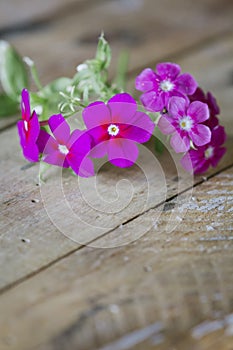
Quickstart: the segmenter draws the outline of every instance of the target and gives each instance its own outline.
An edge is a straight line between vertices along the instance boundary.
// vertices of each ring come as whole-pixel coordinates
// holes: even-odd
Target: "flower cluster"
[[[143,92],[141,96],[141,101],[147,111],[154,112],[160,112],[160,117],[158,123],[158,127],[163,134],[170,135],[170,143],[172,148],[178,153],[185,153],[180,162],[187,171],[192,171],[196,174],[205,172],[210,165],[216,166],[226,150],[223,146],[226,136],[223,126],[219,126],[219,121],[217,116],[220,112],[219,108],[213,95],[209,92],[205,95],[193,77],[189,73],[180,74],[180,68],[177,64],[171,63],[159,63],[156,68],[156,72],[148,68],[142,71],[136,79],[136,89]]]
[[[102,34],[99,39],[95,57],[78,66],[73,78],[59,78],[44,87],[41,85],[34,62],[28,58],[23,59],[29,66],[38,91],[30,94],[25,87],[21,92],[21,106],[22,118],[17,124],[21,147],[25,158],[32,162],[42,161],[49,164],[71,169],[76,174],[83,177],[88,177],[94,175],[94,169],[93,158],[107,157],[109,162],[116,166],[124,168],[132,166],[137,160],[139,151],[137,145],[148,141],[151,137],[155,127],[170,138],[171,147],[178,153],[183,153],[181,163],[186,170],[196,173],[203,173],[211,166],[215,167],[224,154],[226,150],[223,146],[226,136],[223,126],[219,125],[218,115],[220,111],[215,99],[210,92],[206,94],[201,90],[193,76],[188,73],[182,73],[179,65],[168,62],[158,64],[155,71],[149,68],[144,69],[136,78],[135,85],[136,89],[142,92],[140,99],[144,108],[139,110],[138,105],[134,98],[124,91],[125,82],[123,78],[126,67],[122,67],[114,81],[110,82],[108,76],[108,69],[111,59],[111,52],[110,47]],[[18,63],[17,69],[21,71],[24,86],[28,86],[27,72],[22,59],[11,49],[11,54],[14,65]],[[82,111],[82,127],[72,131],[66,119],[78,111]],[[14,100],[13,111],[18,100],[18,93],[13,80],[5,82],[2,87],[7,91],[6,86],[11,86],[9,98]],[[154,119],[153,113],[160,116]]]
[[[76,129],[71,132],[70,128],[64,117],[60,114],[53,115],[46,121],[39,122],[38,118],[35,111],[31,112],[28,92],[25,88],[22,92],[22,100],[21,104],[22,112],[22,120],[18,122],[18,130],[24,157],[30,161],[37,162],[40,156],[42,161],[46,163],[72,169],[78,176],[87,177],[94,175],[94,167],[91,158],[98,158],[107,155],[110,162],[116,166],[124,168],[134,164],[138,156],[138,152],[137,143],[143,143],[149,140],[153,132],[155,126],[146,113],[138,111],[136,101],[128,93],[122,93],[114,95],[106,104],[101,101],[97,101],[88,105],[83,111],[83,117],[86,128],[85,130]],[[50,133],[44,129],[49,128]]]

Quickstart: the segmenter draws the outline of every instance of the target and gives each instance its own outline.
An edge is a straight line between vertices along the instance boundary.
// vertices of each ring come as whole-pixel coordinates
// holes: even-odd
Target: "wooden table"
[[[146,176],[137,166],[125,171],[116,171],[113,167],[105,166],[98,176],[98,189],[104,206],[99,209],[93,184],[67,175],[63,179],[63,194],[56,176],[50,178],[41,189],[36,182],[39,167],[27,167],[18,144],[15,117],[1,120],[1,191],[3,195],[1,204],[0,297],[0,350],[65,350],[99,349],[104,350],[149,349],[184,350],[233,350],[233,210],[233,79],[233,33],[232,29],[233,5],[232,0],[117,0],[40,0],[2,0],[0,4],[0,36],[14,45],[20,53],[36,60],[43,84],[59,76],[72,76],[77,65],[94,54],[99,33],[103,29],[113,49],[112,73],[120,50],[128,49],[130,54],[128,77],[128,89],[133,90],[134,77],[144,67],[154,67],[158,61],[174,61],[182,66],[183,71],[190,71],[204,89],[213,91],[221,108],[221,120],[228,134],[228,152],[217,168],[209,170],[205,177],[195,176],[193,185],[185,175],[178,177],[175,168],[170,165],[166,154],[158,159],[166,181],[162,185],[154,176],[154,168],[145,165],[148,178],[153,186],[148,201]],[[128,206],[121,211],[113,200],[117,198],[116,187],[121,201],[129,200]],[[65,197],[79,221],[75,221],[64,206],[62,194]],[[135,188],[131,199],[129,180]],[[78,239],[79,244],[68,237]]]

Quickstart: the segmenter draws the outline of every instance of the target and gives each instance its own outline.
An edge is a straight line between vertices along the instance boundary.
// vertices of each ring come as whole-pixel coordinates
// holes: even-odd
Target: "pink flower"
[[[138,149],[136,143],[143,143],[149,140],[155,126],[149,117],[144,113],[137,110],[137,105],[134,99],[127,93],[122,93],[114,96],[109,100],[107,104],[99,101],[91,104],[84,109],[83,114],[83,118],[88,130],[94,141],[94,146],[90,154],[95,158],[102,157],[107,154],[110,162],[119,167],[128,167],[134,164],[138,156]]]
[[[197,101],[197,100],[207,104],[209,108],[210,116],[210,117],[204,124],[210,127],[211,129],[218,125],[219,125],[219,121],[216,115],[217,115],[220,113],[220,109],[214,96],[209,92],[207,92],[206,96],[205,94],[201,88],[199,87],[198,87],[193,95],[189,96],[190,102]]]
[[[188,105],[183,98],[177,97],[171,97],[168,107],[168,114],[162,115],[158,122],[158,126],[161,131],[165,134],[172,134],[170,142],[172,147],[177,153],[189,151],[190,147],[190,140],[197,146],[202,146],[210,142],[211,137],[211,133],[210,129],[205,125],[199,123],[206,121],[209,117],[209,113],[208,106],[202,102],[196,101]]]
[[[207,145],[200,147],[196,150],[194,149],[190,150],[187,154],[185,154],[181,161],[182,166],[188,171],[192,171],[196,174],[205,172],[210,166],[216,167],[218,163],[226,151],[226,147],[222,147],[226,139],[225,131],[223,126],[215,126],[212,131],[211,141]]]
[[[68,124],[62,115],[58,114],[59,115],[54,115],[49,118],[48,124],[54,136],[52,136],[42,129],[37,142],[40,152],[44,154],[43,161],[49,164],[56,165],[62,167],[67,168],[71,167],[76,174],[84,177],[88,177],[94,175],[94,167],[92,162],[87,156],[90,150],[91,146],[91,141],[90,136],[86,133],[80,130],[76,129],[70,135],[70,128]]]
[[[21,102],[22,120],[17,122],[18,132],[23,153],[25,158],[30,161],[35,162],[39,161],[39,151],[36,142],[39,134],[40,128],[38,117],[35,111],[31,114],[30,105],[30,100],[28,91],[24,88],[21,95]]]
[[[144,69],[136,79],[136,89],[144,92],[141,97],[141,101],[146,108],[151,111],[161,111],[165,108],[167,109],[169,101],[172,96],[178,96],[187,99],[187,95],[192,95],[195,91],[197,87],[197,84],[195,80],[190,74],[186,73],[180,75],[181,70],[179,65],[172,63],[166,62],[168,63],[159,63],[156,67],[156,72],[149,68]]]

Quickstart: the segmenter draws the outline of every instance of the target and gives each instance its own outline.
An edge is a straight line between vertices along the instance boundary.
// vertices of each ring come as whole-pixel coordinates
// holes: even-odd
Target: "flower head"
[[[193,102],[189,104],[182,98],[178,97],[171,97],[168,107],[168,114],[162,115],[158,123],[159,129],[165,134],[173,134],[170,141],[173,148],[177,153],[182,152],[187,152],[190,148],[190,140],[197,146],[202,146],[210,142],[211,136],[211,132],[209,128],[201,123],[206,121],[209,117],[209,113],[208,106],[204,103],[197,101]]]
[[[149,68],[144,69],[136,79],[136,89],[143,92],[141,96],[141,101],[146,108],[151,111],[161,111],[165,108],[167,109],[169,101],[172,96],[178,96],[187,99],[187,95],[192,95],[195,91],[197,87],[197,84],[194,78],[188,73],[180,74],[180,66],[176,64],[167,62],[168,63],[159,63],[156,67],[156,72]]]
[[[29,92],[24,88],[21,95],[21,104],[22,120],[18,121],[17,125],[20,142],[23,152],[25,158],[30,161],[35,162],[39,161],[39,152],[38,147],[36,143],[40,130],[40,124],[39,126],[38,116],[34,110],[31,115]]]
[[[210,114],[210,118],[207,120],[206,120],[204,124],[210,127],[211,129],[218,125],[219,125],[219,121],[217,117],[217,116],[220,112],[220,109],[215,98],[212,94],[211,92],[207,92],[207,94],[206,95],[200,87],[198,87],[194,93],[190,97],[189,95],[189,99],[191,102],[196,101],[200,101],[207,104],[209,109]]]
[[[203,146],[196,149],[192,149],[187,153],[184,156],[181,160],[181,163],[187,171],[192,171],[196,174],[205,172],[209,167],[210,165],[214,167],[216,166],[226,151],[226,148],[221,146],[224,144],[226,137],[225,131],[223,126],[219,126],[214,127],[212,131],[211,141],[207,144]]]
[[[134,164],[138,156],[138,149],[136,143],[143,143],[149,140],[155,126],[149,117],[145,113],[138,111],[136,102],[128,93],[122,93],[114,96],[106,103],[98,101],[91,104],[84,109],[83,114],[83,118],[88,130],[94,141],[94,146],[91,152],[91,156],[98,158],[107,154],[110,162],[115,165],[123,168],[128,167]]]
[[[77,129],[70,133],[70,127],[62,115],[58,114],[50,117],[48,121],[49,126],[54,136],[52,136],[42,129],[40,132],[39,137],[37,142],[40,152],[44,154],[43,161],[49,164],[60,166],[66,168],[71,167],[76,174],[84,177],[88,177],[94,175],[94,167],[92,161],[87,156],[91,147],[91,140],[89,134]]]

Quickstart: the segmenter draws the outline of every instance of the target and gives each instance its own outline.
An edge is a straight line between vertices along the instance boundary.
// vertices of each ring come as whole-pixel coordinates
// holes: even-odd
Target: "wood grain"
[[[63,76],[73,76],[75,72],[75,67],[85,59],[93,57],[100,32],[104,30],[113,50],[113,58],[110,70],[112,76],[114,75],[119,54],[124,50],[128,51],[130,55],[129,67],[130,75],[135,78],[136,72],[148,65],[153,68],[158,60],[178,61],[182,56],[210,46],[214,42],[225,41],[226,34],[232,32],[232,20],[231,16],[233,3],[226,0],[221,2],[217,1],[191,1],[177,0],[175,4],[168,1],[159,1],[141,0],[134,2],[130,1],[112,0],[107,2],[102,0],[93,2],[89,5],[85,1],[82,7],[75,3],[76,8],[70,8],[74,11],[59,11],[63,14],[58,21],[56,16],[38,26],[6,34],[2,37],[10,41],[23,56],[29,56],[36,62],[42,82],[45,84],[57,77]],[[0,129],[5,128],[19,117],[0,119]],[[58,3],[47,3],[54,10],[62,4],[57,0]],[[28,14],[37,9],[31,8],[24,14]],[[184,70],[191,70],[192,67],[188,66]],[[44,7],[40,6],[41,11],[45,11]],[[90,20],[92,25],[88,27]]]
[[[128,72],[128,90],[134,92],[134,77],[145,66],[154,67],[159,60],[177,61],[184,71],[190,71],[204,89],[213,91],[221,108],[221,123],[226,127],[228,152],[217,168],[211,170],[203,177],[195,177],[194,182],[188,175],[177,173],[172,158],[166,151],[162,157],[141,151],[141,163],[125,171],[114,168],[106,164],[101,169],[95,182],[78,180],[67,172],[61,173],[55,167],[48,172],[46,183],[39,187],[37,182],[38,166],[32,166],[24,161],[18,144],[16,127],[9,127],[16,118],[0,120],[0,177],[1,181],[0,266],[0,350],[124,350],[128,349],[137,350],[232,350],[233,338],[233,238],[232,233],[233,185],[232,68],[233,46],[232,17],[233,3],[229,0],[170,1],[166,0],[106,0],[93,1],[87,0],[9,1],[3,0],[0,4],[0,36],[13,43],[22,54],[30,56],[37,62],[43,84],[60,75],[72,75],[78,63],[93,56],[99,32],[104,29],[113,49],[112,76],[119,51],[128,49],[131,57]],[[153,143],[148,143],[147,149],[153,150]]]
[[[1,0],[0,7],[0,33],[11,33],[19,31],[23,31],[27,28],[29,29],[35,27],[37,27],[40,23],[44,23],[58,18],[61,13],[64,15],[80,8],[82,4],[88,3],[89,6],[91,1],[83,0],[66,0],[65,2],[62,0],[41,0],[40,2],[36,1],[23,0],[17,1],[19,0]]]
[[[0,209],[3,215],[2,224],[1,246],[4,247],[5,254],[0,255],[1,264],[6,272],[1,274],[0,286],[4,288],[29,274],[34,273],[40,268],[44,268],[53,261],[78,248],[78,244],[74,243],[61,234],[48,218],[41,199],[40,189],[36,185],[36,179],[38,172],[38,167],[28,168],[21,155],[15,128],[2,132],[0,141],[1,167],[2,195],[5,199]],[[218,168],[209,172],[207,176],[232,164],[232,141],[230,137],[233,133],[231,120],[232,102],[230,96],[233,91],[232,85],[229,85],[229,75],[231,71],[233,42],[231,35],[222,40],[217,41],[201,51],[181,59],[180,63],[187,69],[192,71],[206,88],[210,86],[220,101],[222,111],[221,115],[222,122],[226,126],[229,137],[228,146],[228,152]],[[135,187],[134,199],[126,211],[122,211],[115,216],[101,214],[92,209],[89,213],[90,208],[78,195],[74,196],[74,192],[77,188],[76,178],[66,176],[64,180],[65,186],[65,194],[75,213],[82,213],[84,220],[92,223],[96,220],[104,229],[102,233],[106,232],[153,206],[158,205],[163,199],[163,193],[158,190],[143,210],[147,192],[147,185],[144,181],[143,175],[137,167],[125,172],[117,172],[111,168],[105,168],[99,177],[99,187],[102,194],[106,200],[109,194],[109,186],[113,191],[113,197],[115,192],[115,184],[124,177],[128,178]],[[73,226],[74,218],[68,215],[69,219],[63,221],[63,208],[53,204],[58,202],[58,193],[60,193],[61,204],[63,199],[58,182],[52,176],[47,184],[51,186],[46,195],[48,199],[48,208],[56,223],[57,217],[62,219],[57,221],[64,231],[77,233]],[[176,194],[178,190],[176,179],[178,174],[175,169],[171,167],[165,155],[160,161],[166,175],[167,199]],[[84,238],[89,238],[87,226],[83,231],[84,237],[79,230],[78,242],[83,243]],[[187,188],[191,185],[183,177],[182,189]],[[93,188],[86,189],[86,196],[92,196]],[[32,243],[28,245],[21,241],[25,237]],[[90,240],[101,233],[93,231]],[[39,200],[39,203],[32,203],[33,199]],[[9,141],[11,139],[10,148],[6,147]],[[200,178],[196,178],[194,182],[199,183]],[[44,230],[43,235],[41,231],[42,222]],[[64,229],[63,223],[68,224]],[[149,172],[154,171],[153,166]],[[93,200],[100,197],[94,196]],[[128,198],[127,192],[124,198]],[[14,259],[15,255],[19,259]]]
[[[29,56],[37,63],[43,83],[47,83],[58,76],[72,76],[77,65],[84,60],[93,56],[99,34],[104,30],[113,50],[113,68],[116,62],[119,52],[124,49],[128,50],[130,54],[130,70],[137,68],[155,60],[168,59],[175,53],[189,49],[200,44],[204,40],[215,37],[232,29],[232,15],[233,6],[231,1],[225,0],[204,1],[178,0],[174,2],[167,0],[156,0],[152,2],[148,0],[131,1],[127,0],[109,0],[111,1],[93,2],[91,6],[85,6],[81,12],[78,7],[55,22],[50,22],[39,30],[30,30],[9,36],[9,40],[19,50],[22,55]]]
[[[24,350],[37,348],[41,350],[64,349],[167,349],[174,346],[180,350],[193,349],[231,349],[232,339],[233,286],[232,281],[233,270],[232,219],[232,193],[233,167],[194,188],[191,203],[181,196],[179,207],[176,200],[170,202],[170,207],[163,211],[155,227],[148,232],[144,237],[129,245],[112,249],[97,249],[86,247],[10,290],[0,297],[0,334],[1,348],[11,350]],[[175,216],[173,223],[176,228],[172,233],[166,232],[166,226],[172,212]],[[152,210],[139,218],[139,222],[145,224],[149,218],[154,217],[156,210]],[[185,209],[187,214],[180,220]]]

